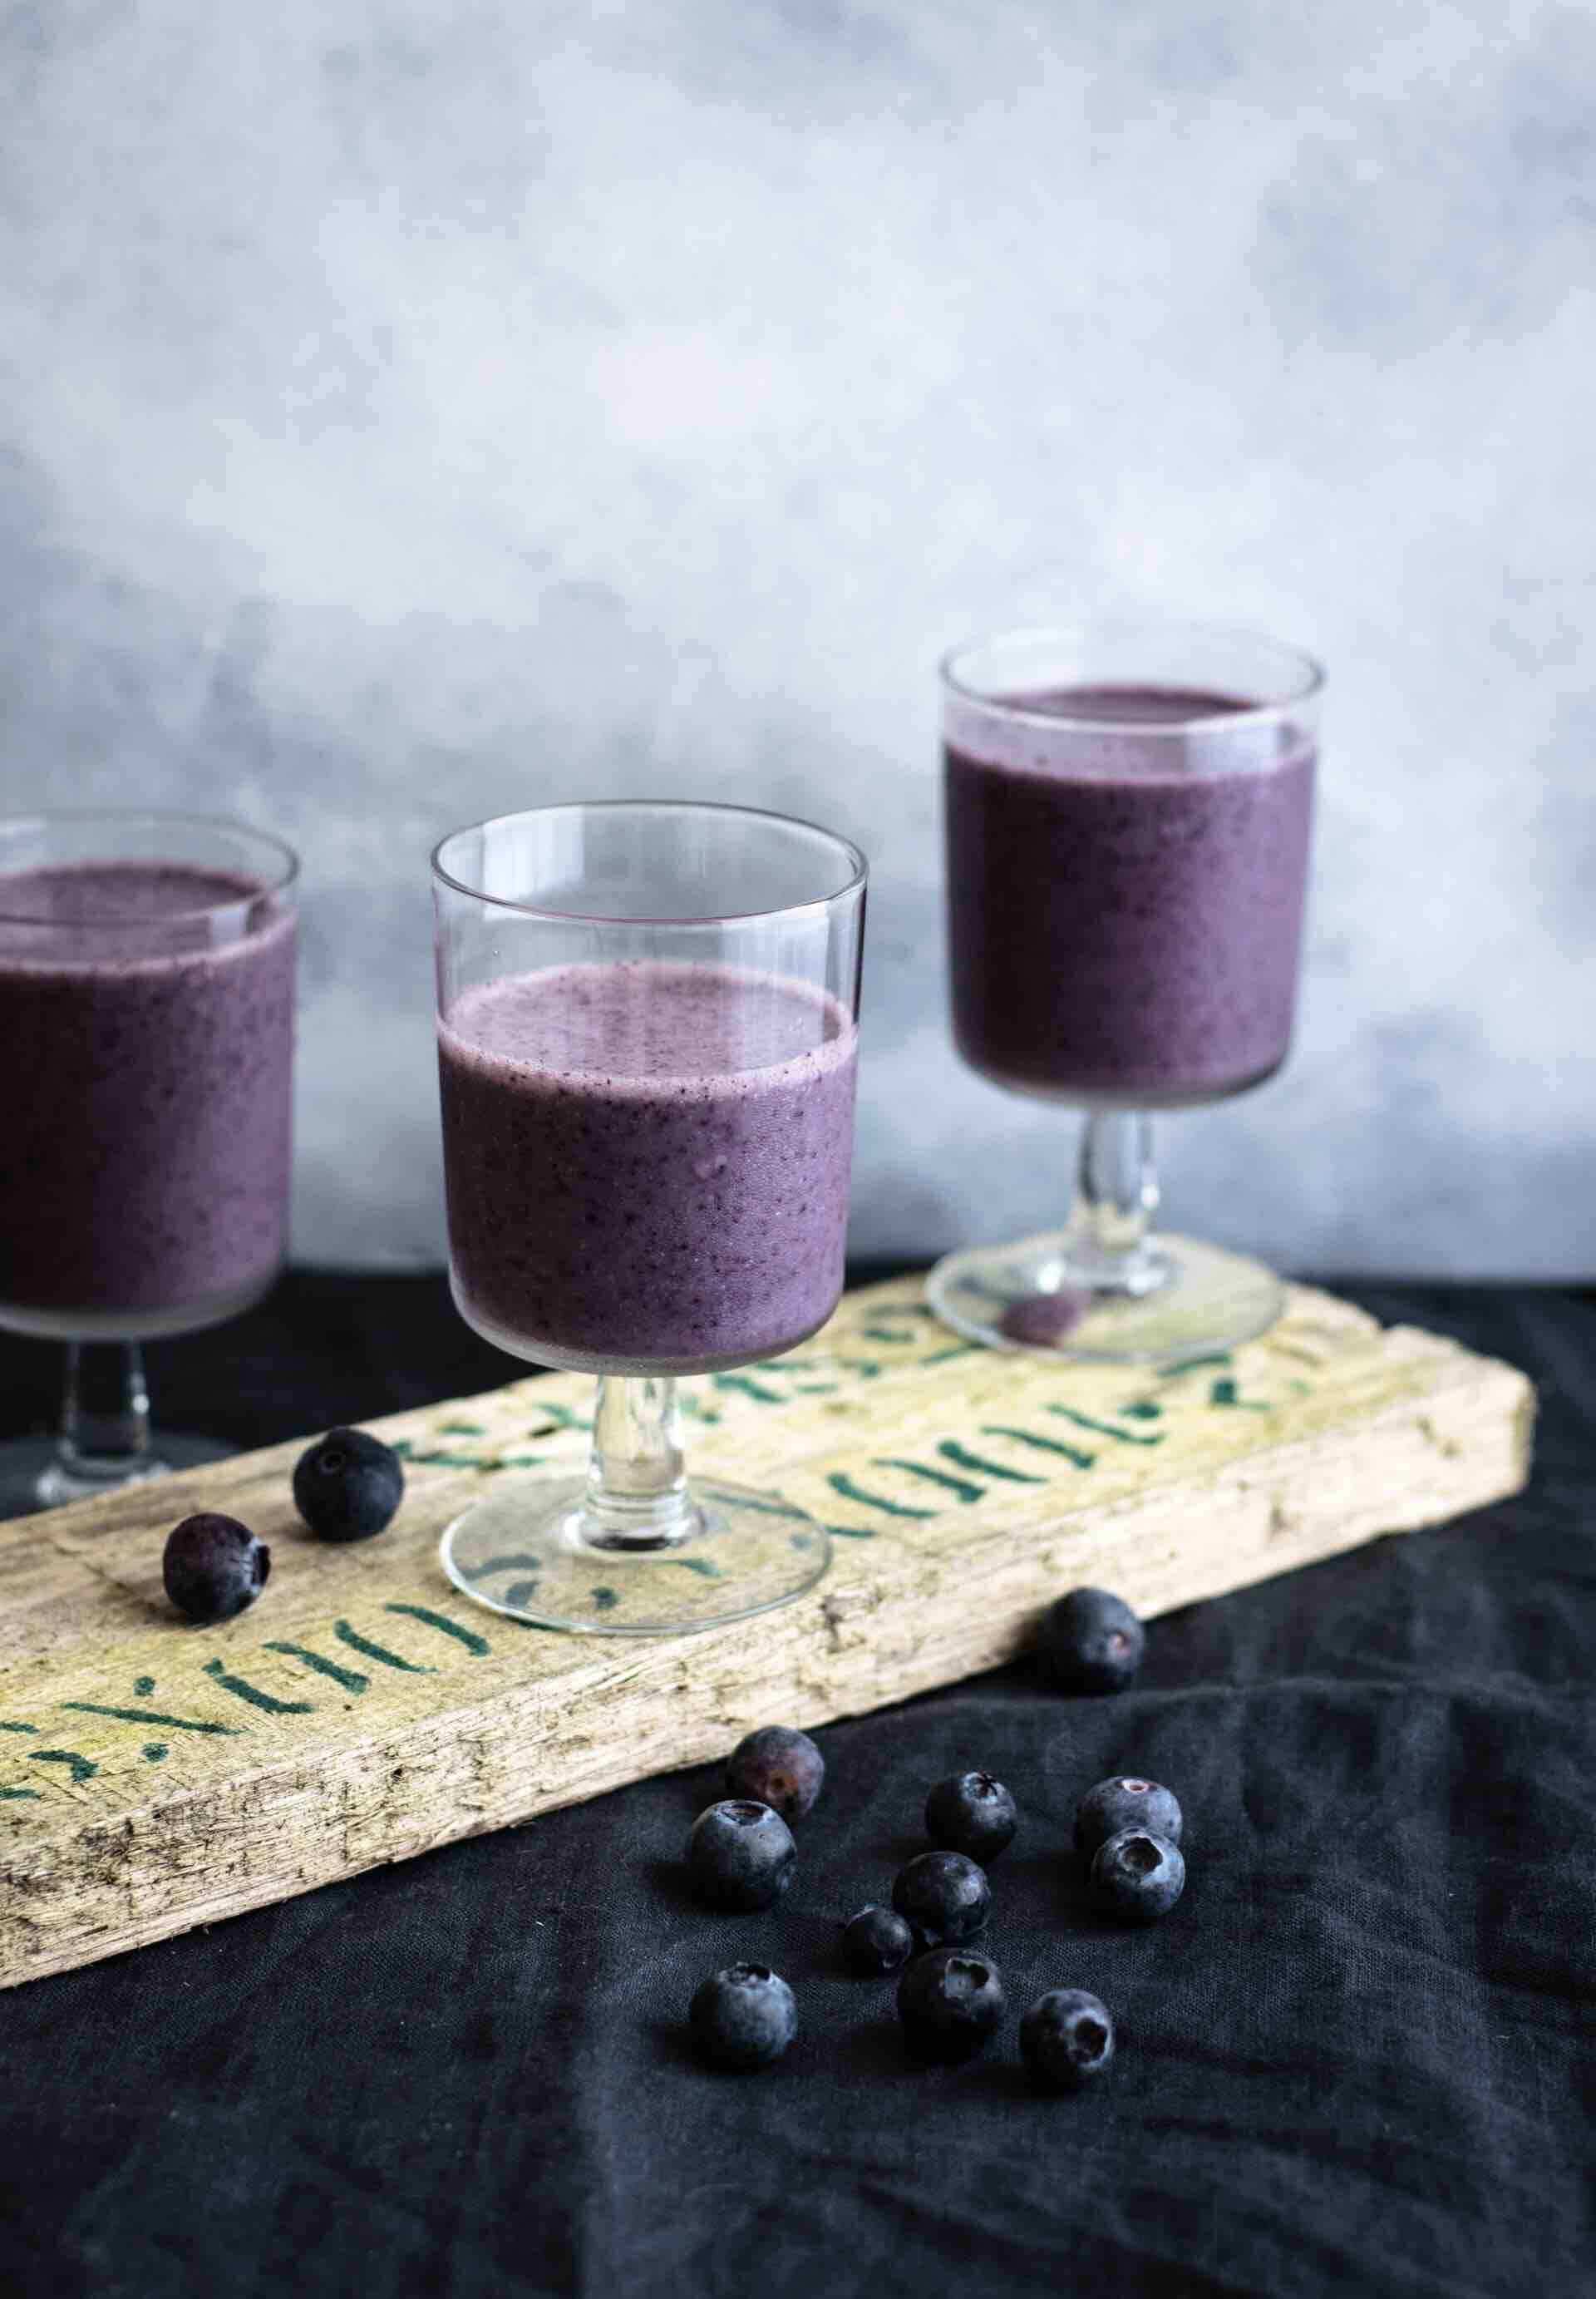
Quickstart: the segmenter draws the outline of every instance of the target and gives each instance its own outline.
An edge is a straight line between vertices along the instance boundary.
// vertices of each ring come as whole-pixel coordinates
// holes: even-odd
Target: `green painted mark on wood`
[[[26,1789],[8,1787],[0,1789],[0,1800],[38,1800],[38,1792]]]
[[[1232,1376],[1214,1379],[1210,1387],[1210,1404],[1215,1407],[1241,1409],[1257,1412],[1268,1412],[1270,1408],[1268,1403],[1244,1398],[1239,1395],[1237,1382]]]
[[[911,1519],[930,1519],[935,1515],[935,1511],[904,1505],[863,1488],[847,1472],[828,1472],[827,1483],[843,1498],[877,1508],[892,1516]],[[829,1530],[846,1532],[848,1529],[831,1526]]]
[[[219,1658],[205,1663],[203,1672],[233,1696],[264,1713],[277,1714],[311,1713],[315,1704],[301,1701],[285,1701],[227,1670]]]
[[[983,1498],[983,1488],[969,1481],[924,1465],[897,1457],[875,1457],[875,1465],[889,1466],[938,1485],[952,1492],[963,1504],[971,1505]]]
[[[60,1704],[65,1709],[108,1716],[119,1721],[134,1722],[212,1735],[231,1736],[236,1729],[214,1721],[192,1719],[142,1708],[123,1707],[81,1701],[70,1701]]]
[[[1046,1483],[1046,1479],[989,1461],[972,1453],[956,1440],[947,1440],[939,1443],[938,1453],[959,1466],[1004,1480],[1038,1485]]]
[[[1118,1408],[1118,1417],[1143,1420],[1162,1419],[1164,1407],[1156,1400],[1150,1398],[1137,1398]]]
[[[879,1361],[873,1359],[846,1357],[839,1357],[835,1361],[842,1370],[856,1375],[863,1381],[880,1377],[883,1369]]]
[[[30,1761],[65,1764],[70,1767],[70,1778],[75,1785],[95,1777],[99,1768],[98,1764],[76,1752],[51,1749],[29,1753]]]
[[[547,1417],[547,1423],[563,1430],[591,1432],[592,1424],[591,1417],[581,1415],[558,1402],[549,1400],[540,1408]],[[535,1438],[549,1433],[546,1426],[528,1430],[527,1433]]]
[[[378,1664],[403,1672],[424,1673],[437,1672],[429,1665],[412,1662],[368,1639],[355,1630],[346,1619],[337,1619],[334,1624],[333,1634],[344,1645]]]
[[[802,1553],[814,1548],[814,1540],[812,1535],[806,1531],[794,1532],[790,1537],[790,1546],[796,1551]]]
[[[1079,1427],[1122,1443],[1142,1447],[1153,1447],[1163,1443],[1165,1432],[1143,1435],[1119,1428],[1112,1423],[1099,1420],[1059,1403],[1050,1402],[1046,1409]]]
[[[982,1433],[1003,1435],[1029,1446],[1069,1459],[1078,1469],[1087,1470],[1093,1466],[1097,1456],[1071,1444],[1017,1427],[1003,1424],[983,1424]]]
[[[801,1518],[805,1513],[795,1506],[778,1499],[769,1499],[739,1491],[735,1497],[736,1506],[757,1513],[785,1518]]]
[[[962,1341],[928,1354],[919,1361],[922,1366],[929,1366],[953,1360],[975,1352],[979,1345],[966,1341]]]
[[[413,1451],[413,1441],[405,1438],[397,1438],[390,1440],[390,1449],[402,1459],[409,1459]]]
[[[538,1583],[536,1577],[529,1577],[512,1583],[503,1592],[501,1601],[507,1606],[528,1608],[536,1593]]]
[[[438,1434],[451,1436],[456,1435],[479,1437],[488,1434],[485,1426],[477,1423],[466,1421],[451,1421],[438,1425]]]
[[[133,1690],[136,1697],[145,1698],[153,1695],[155,1689],[155,1681],[151,1675],[142,1675],[134,1681]]]
[[[269,1640],[263,1648],[294,1657],[317,1672],[328,1678],[352,1693],[362,1694],[368,1689],[370,1679],[362,1672],[347,1668],[293,1641],[282,1640]]]
[[[620,1601],[617,1592],[607,1585],[593,1587],[591,1592],[591,1601],[596,1611],[605,1612],[616,1608]]]
[[[1193,1371],[1214,1366],[1228,1367],[1234,1362],[1229,1351],[1219,1351],[1199,1355],[1178,1362],[1167,1368],[1158,1378],[1165,1382],[1178,1378]]]
[[[145,1760],[152,1764],[158,1764],[165,1760],[169,1752],[164,1743],[153,1742],[145,1745],[141,1753]]]
[[[712,1384],[717,1391],[745,1393],[751,1400],[770,1404],[781,1404],[786,1401],[781,1393],[757,1381],[747,1372],[719,1373],[712,1376]]]
[[[800,1381],[795,1378],[793,1383],[795,1391],[806,1395],[835,1394],[840,1385],[833,1382]]]
[[[486,1638],[429,1607],[411,1604],[390,1602],[383,1608],[387,1612],[413,1618],[459,1641],[476,1656],[489,1655],[492,1648]]]
[[[912,1344],[916,1336],[912,1331],[906,1332],[879,1324],[860,1326],[857,1330],[859,1337],[885,1344],[898,1346]]]
[[[38,1728],[29,1723],[7,1722],[0,1723],[0,1730],[19,1734],[36,1735]]]
[[[669,1558],[663,1561],[695,1573],[700,1577],[718,1579],[724,1577],[720,1567],[707,1559],[696,1558]]]
[[[481,1457],[455,1450],[439,1448],[422,1452],[414,1452],[409,1457],[416,1465],[438,1465],[490,1471],[498,1466],[496,1463],[484,1460]]]
[[[530,1571],[534,1573],[541,1570],[541,1560],[538,1556],[524,1552],[509,1552],[491,1558],[474,1569],[479,1576],[507,1570]]]

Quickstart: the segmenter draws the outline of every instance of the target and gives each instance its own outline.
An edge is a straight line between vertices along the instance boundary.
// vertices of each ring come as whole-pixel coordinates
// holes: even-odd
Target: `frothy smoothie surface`
[[[1211,1099],[1266,1078],[1286,1058],[1294,1012],[1315,776],[1312,744],[1277,718],[1245,718],[1250,705],[1234,697],[1170,687],[1087,686],[1013,698],[1025,718],[995,722],[988,737],[963,734],[945,751],[946,824],[955,1033],[966,1060],[999,1082],[1071,1100],[1154,1106]]]
[[[715,967],[645,962],[558,967],[470,988],[455,1000],[438,1037],[453,1279],[463,1306],[481,1329],[533,1360],[682,1370],[743,1362],[793,1345],[825,1320],[840,1293],[851,1150],[856,1039],[852,1018],[839,1002],[795,981]]]
[[[247,878],[177,865],[106,862],[0,874],[0,1046],[17,1087],[0,1133],[0,1307],[54,1315],[196,1309],[266,1284],[281,1257],[288,1196],[295,935],[292,914]]]

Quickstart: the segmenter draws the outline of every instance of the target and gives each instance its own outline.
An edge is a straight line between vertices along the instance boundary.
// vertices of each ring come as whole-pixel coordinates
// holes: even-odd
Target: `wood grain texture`
[[[1012,1657],[1050,1598],[1082,1581],[1112,1584],[1145,1616],[1286,1571],[1386,1533],[1436,1522],[1519,1489],[1527,1473],[1534,1398],[1523,1374],[1431,1334],[1376,1322],[1325,1293],[1293,1288],[1284,1320],[1257,1343],[1159,1376],[1065,1365],[961,1345],[927,1313],[915,1279],[852,1294],[821,1336],[784,1360],[686,1385],[691,1460],[809,1508],[836,1536],[832,1571],[806,1598],[755,1620],[674,1639],[583,1639],[529,1629],[472,1606],[447,1582],[435,1556],[441,1529],[488,1479],[573,1465],[585,1456],[591,1384],[555,1375],[372,1423],[409,1455],[407,1502],[387,1534],[354,1548],[318,1545],[297,1524],[288,1485],[299,1444],[279,1446],[128,1494],[0,1526],[0,1986],[82,1963],[723,1751],[755,1722],[817,1722],[895,1701]],[[271,1581],[252,1612],[216,1630],[179,1623],[161,1590],[161,1547],[172,1523],[201,1506],[240,1515],[273,1546]]]

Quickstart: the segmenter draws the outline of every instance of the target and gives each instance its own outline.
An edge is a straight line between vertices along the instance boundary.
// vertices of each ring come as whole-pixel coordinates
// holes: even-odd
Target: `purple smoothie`
[[[841,1005],[798,982],[706,965],[638,962],[572,966],[506,978],[463,992],[439,1028],[442,1104],[453,1285],[463,1315],[500,1345],[534,1361],[598,1370],[667,1373],[717,1369],[774,1354],[802,1340],[829,1316],[840,1293],[851,1152],[856,1034]]]
[[[87,1339],[120,1323],[128,1332],[172,1330],[230,1312],[266,1287],[282,1258],[288,1196],[295,947],[293,912],[244,877],[186,866],[127,862],[45,867],[0,875],[0,1044],[12,1087],[0,1133],[0,1322]]]
[[[973,1067],[1003,1085],[1087,1105],[1172,1107],[1213,1100],[1268,1078],[1286,1056],[1295,1006],[1315,773],[1312,741],[1278,718],[1239,718],[1252,706],[1223,695],[1165,687],[1087,686],[1013,697],[1004,707],[1030,716],[997,719],[964,710],[945,751],[946,824],[955,1025],[960,1052]]]

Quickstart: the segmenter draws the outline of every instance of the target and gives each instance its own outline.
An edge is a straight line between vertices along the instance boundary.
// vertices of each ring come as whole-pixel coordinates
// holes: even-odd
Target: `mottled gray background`
[[[3,803],[153,801],[235,809],[294,838],[308,859],[298,1247],[308,1257],[386,1263],[434,1257],[440,1241],[426,852],[454,822],[559,794],[744,796],[832,821],[875,860],[855,1242],[895,1253],[1042,1224],[1063,1205],[1071,1124],[963,1075],[946,1035],[936,843],[934,657],[949,640],[992,625],[1140,603],[1251,620],[1319,651],[1334,678],[1309,969],[1295,1062],[1259,1095],[1170,1128],[1170,1213],[1299,1266],[1507,1273],[1596,1271],[1592,630],[1596,629],[1596,15],[1530,0],[1393,9],[1387,0],[285,0],[248,10],[185,0],[41,0],[0,8],[0,602]]]

